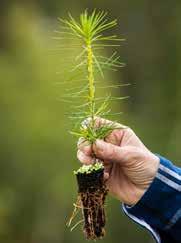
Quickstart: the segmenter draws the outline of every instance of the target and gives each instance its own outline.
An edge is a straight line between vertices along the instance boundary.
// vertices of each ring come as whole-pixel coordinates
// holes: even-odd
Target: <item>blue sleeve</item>
[[[175,166],[169,161],[163,157],[159,156],[160,160],[159,168],[155,178],[149,188],[137,204],[131,207],[123,204],[123,210],[127,216],[137,223],[150,231],[156,242],[161,243],[181,243],[181,169]]]

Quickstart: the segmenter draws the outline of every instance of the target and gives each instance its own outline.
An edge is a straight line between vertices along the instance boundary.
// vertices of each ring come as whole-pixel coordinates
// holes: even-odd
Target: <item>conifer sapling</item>
[[[110,95],[106,95],[106,97],[97,97],[96,92],[99,87],[99,79],[104,76],[104,70],[115,70],[124,65],[115,51],[110,57],[106,57],[103,53],[105,48],[120,46],[115,42],[119,42],[123,40],[114,35],[104,35],[104,32],[116,26],[117,22],[116,20],[110,21],[107,18],[107,13],[103,11],[98,11],[94,10],[90,15],[87,10],[80,15],[80,19],[77,21],[69,14],[69,19],[60,19],[63,31],[58,33],[64,36],[59,38],[71,39],[75,39],[77,43],[72,46],[81,51],[74,59],[76,64],[71,71],[76,76],[72,76],[69,80],[73,81],[78,77],[85,81],[84,87],[76,88],[75,92],[64,96],[64,100],[66,97],[70,103],[71,99],[79,99],[83,103],[74,107],[75,111],[69,117],[75,121],[75,126],[71,133],[84,141],[88,141],[92,145],[98,139],[103,139],[115,129],[120,129],[115,122],[107,124],[96,125],[96,116],[104,117],[111,113],[109,106],[110,101],[123,99],[127,97],[113,97]],[[82,209],[83,216],[83,220],[79,221],[72,229],[76,227],[79,223],[84,222],[83,230],[87,239],[93,239],[102,238],[105,234],[105,214],[104,205],[106,196],[108,191],[104,181],[104,167],[103,163],[95,158],[94,164],[88,165],[84,165],[74,172],[76,176],[78,184],[78,199],[72,216],[68,224],[69,226],[77,213],[78,209]],[[107,87],[109,88],[123,86],[119,84]],[[120,113],[112,114],[113,116]],[[73,104],[77,102],[73,100]]]

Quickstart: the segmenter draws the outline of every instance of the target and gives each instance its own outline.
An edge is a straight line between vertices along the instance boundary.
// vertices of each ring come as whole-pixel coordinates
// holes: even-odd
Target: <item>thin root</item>
[[[84,222],[84,219],[83,219],[79,221],[71,228],[71,232],[72,231],[80,224]]]

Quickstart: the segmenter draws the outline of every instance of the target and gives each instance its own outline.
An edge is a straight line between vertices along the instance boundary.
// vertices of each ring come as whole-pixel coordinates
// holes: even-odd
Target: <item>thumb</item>
[[[120,147],[112,144],[110,143],[105,142],[105,141],[97,139],[93,146],[93,150],[97,158],[102,159],[100,160],[105,160],[113,162],[121,162],[121,161],[124,157],[123,152],[124,154],[124,152],[123,148]]]

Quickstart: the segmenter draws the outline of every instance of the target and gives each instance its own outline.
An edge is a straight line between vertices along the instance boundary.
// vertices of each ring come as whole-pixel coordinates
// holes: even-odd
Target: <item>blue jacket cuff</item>
[[[161,156],[157,155],[160,159],[160,163],[159,168],[155,177],[153,181],[148,189],[137,204],[131,207],[123,204],[123,209],[128,216],[133,215],[132,219],[140,224],[144,227],[143,221],[147,225],[151,226],[151,229],[155,229],[152,231],[161,232],[169,232],[169,229],[176,223],[175,216],[176,212],[180,212],[180,206],[181,184],[180,185],[181,177],[181,170],[177,167],[173,165],[170,161]],[[133,219],[136,217],[137,221]],[[148,229],[150,227],[145,227]],[[157,237],[157,233],[156,235],[155,239]]]

